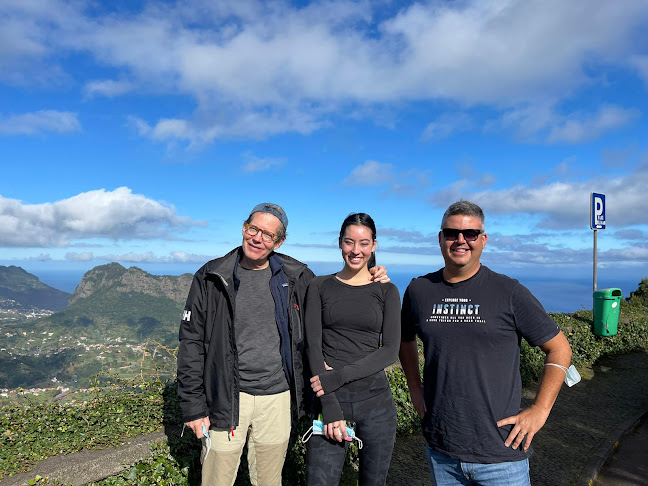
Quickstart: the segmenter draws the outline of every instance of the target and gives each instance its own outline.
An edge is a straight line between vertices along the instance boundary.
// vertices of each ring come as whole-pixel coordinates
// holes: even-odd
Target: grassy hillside
[[[86,386],[90,377],[99,372],[117,372],[128,377],[135,374],[133,362],[138,363],[148,351],[141,347],[143,343],[152,342],[175,348],[181,315],[191,279],[191,275],[173,276],[154,276],[136,267],[128,268],[114,263],[97,267],[86,274],[70,299],[70,305],[61,311],[41,318],[5,319],[0,322],[3,340],[0,350],[0,388],[11,388],[51,387],[52,381],[74,387]],[[167,363],[156,363],[155,366],[163,366]]]
[[[149,339],[155,339],[165,344],[170,344],[176,341],[183,304],[163,297],[154,297],[133,291],[121,292],[110,290],[106,292],[98,293],[77,301],[64,310],[40,321],[35,326],[41,329],[70,336],[85,336],[90,342],[105,342],[107,338],[118,338],[131,342],[143,342]]]
[[[11,300],[16,302],[25,308],[47,309],[57,311],[66,308],[70,294],[51,287],[41,282],[36,276],[29,273],[20,267],[14,266],[0,266],[0,300],[5,299]]]

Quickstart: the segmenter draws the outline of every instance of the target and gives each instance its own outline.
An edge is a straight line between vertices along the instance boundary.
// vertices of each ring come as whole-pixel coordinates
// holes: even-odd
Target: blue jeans
[[[528,459],[512,462],[507,462],[490,464],[472,463],[463,462],[440,453],[426,445],[427,457],[432,479],[432,483],[436,486],[478,485],[483,486],[530,486],[529,466]]]

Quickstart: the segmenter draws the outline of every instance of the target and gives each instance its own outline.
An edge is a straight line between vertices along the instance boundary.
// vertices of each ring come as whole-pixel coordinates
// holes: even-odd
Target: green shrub
[[[404,372],[399,364],[392,367],[386,372],[391,386],[392,392],[398,415],[397,422],[397,433],[400,435],[408,435],[420,429],[420,420],[417,413],[414,408],[411,399]]]
[[[57,454],[66,454],[84,449],[97,449],[121,445],[126,438],[155,431],[162,425],[164,409],[161,383],[108,383],[103,388],[95,387],[90,399],[72,403],[35,403],[26,396],[23,403],[3,406],[0,410],[0,448],[0,478],[27,470],[38,461]]]
[[[631,292],[627,302],[634,306],[648,307],[648,278],[643,278],[639,284],[637,290]]]

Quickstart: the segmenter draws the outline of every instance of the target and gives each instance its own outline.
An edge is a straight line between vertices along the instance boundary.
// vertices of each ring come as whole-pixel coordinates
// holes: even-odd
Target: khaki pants
[[[244,444],[248,441],[248,462],[251,484],[255,486],[281,486],[281,475],[290,435],[290,392],[286,391],[275,395],[255,396],[240,392],[240,403],[239,426],[235,429],[233,438],[230,429],[210,429],[211,449],[207,455],[206,441],[202,439],[203,445],[201,457],[202,465],[202,486],[232,486],[235,481]]]

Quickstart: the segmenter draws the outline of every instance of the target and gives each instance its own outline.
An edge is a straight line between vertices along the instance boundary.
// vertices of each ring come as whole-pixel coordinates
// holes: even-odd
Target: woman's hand
[[[320,397],[325,394],[321,384],[319,379],[319,375],[316,375],[310,379],[311,386],[313,391],[316,395],[318,397]]]
[[[343,441],[348,439],[348,435],[346,431],[346,425],[344,420],[341,420],[326,424],[325,423],[324,429],[325,435],[328,439],[335,440],[339,442]]]
[[[311,385],[312,388],[317,397],[321,397],[324,393],[324,391],[321,385],[321,383],[319,379],[319,375],[316,375],[310,379]],[[333,370],[332,366],[331,368],[325,361],[325,370]]]

